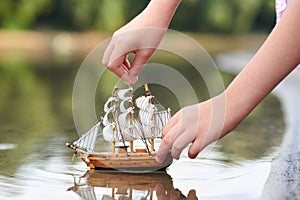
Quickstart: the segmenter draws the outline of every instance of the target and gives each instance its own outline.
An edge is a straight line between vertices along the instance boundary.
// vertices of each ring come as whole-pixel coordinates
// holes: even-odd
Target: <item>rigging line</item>
[[[142,130],[143,128],[142,129],[143,126],[141,121],[138,117],[137,120],[141,125],[141,130],[143,137],[139,134],[140,137],[142,141],[145,145],[147,150],[150,157],[152,157],[152,154],[150,150],[149,151],[149,146],[148,146],[146,137],[144,131]]]
[[[149,149],[149,145],[148,147],[147,140],[144,138],[142,138],[142,140],[144,143],[148,152],[149,156],[152,157],[152,154],[150,150]]]
[[[145,84],[144,87],[146,94],[146,96],[151,96],[152,96],[151,98],[149,103],[148,101],[149,104],[150,102],[152,105],[152,99],[155,97],[153,96],[152,95],[150,90],[149,89],[148,84]],[[144,135],[144,140],[146,141],[143,141],[143,138],[142,141],[144,142],[148,152],[150,157],[152,157],[152,154],[150,150],[149,149],[149,145],[148,147],[147,141],[145,135],[145,133],[143,133]],[[141,122],[140,122],[141,124],[143,123]]]
[[[151,100],[155,101],[151,103],[156,104],[163,107],[162,105],[155,96],[152,95]]]
[[[103,118],[102,115],[98,121],[99,122],[100,122],[98,129],[97,138],[99,135],[103,135],[102,131],[99,131],[99,129],[103,130],[102,126],[101,128],[101,123],[103,125],[102,121],[103,123]]]
[[[94,130],[95,127],[98,123],[102,123],[103,119],[103,117],[102,117],[98,120],[97,121],[97,122],[93,124],[92,129]],[[87,134],[91,129],[85,133],[81,135],[81,137],[83,140],[86,136],[87,137],[88,134]],[[101,124],[99,124],[99,125],[100,125]],[[77,139],[77,141],[78,141],[78,140]]]
[[[116,121],[117,128],[121,136],[121,137],[124,147],[126,147],[126,145],[124,137],[122,132],[120,128],[119,121],[118,123],[118,118],[117,116],[115,123]],[[125,148],[127,157],[130,158],[130,156],[127,150],[127,148]]]
[[[157,112],[158,119],[159,123],[161,123],[162,127],[164,123],[162,117],[159,112]],[[161,132],[162,130],[160,130],[160,126],[159,129]],[[159,126],[159,125],[158,125]]]
[[[117,110],[117,106],[114,114],[115,115],[115,119],[114,121],[116,124],[117,133],[119,130],[119,132],[121,136],[121,137],[124,147],[126,147],[125,140],[121,130],[120,125],[118,119]],[[113,96],[117,97],[115,96],[117,96],[116,91],[117,91],[117,87],[116,86],[113,94]],[[130,158],[130,156],[127,150],[127,148],[125,148],[126,152],[128,158]],[[116,105],[117,101],[116,99],[114,102],[114,105]]]

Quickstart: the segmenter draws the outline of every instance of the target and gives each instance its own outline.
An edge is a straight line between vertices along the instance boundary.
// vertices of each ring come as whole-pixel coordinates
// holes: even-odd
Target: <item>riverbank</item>
[[[299,104],[300,100],[300,70],[295,70],[274,90],[274,94],[280,99],[284,113],[284,118],[286,127],[284,137],[282,142],[277,156],[273,160],[270,173],[265,185],[263,196],[262,195],[263,199],[271,200],[282,199],[300,199],[300,148],[300,123],[299,125],[300,117],[300,108]]]
[[[99,32],[95,31],[87,32],[44,31],[43,32],[37,31],[12,31],[0,30],[0,63],[9,58],[23,57],[34,62],[40,62],[46,60],[67,57],[77,56],[84,57],[96,46],[103,41],[110,38],[111,33]],[[185,33],[204,47],[209,54],[214,54],[235,49],[255,48],[263,42],[266,36],[265,34],[254,34],[234,36],[230,35],[210,35],[191,33]],[[168,37],[167,33],[166,37]]]

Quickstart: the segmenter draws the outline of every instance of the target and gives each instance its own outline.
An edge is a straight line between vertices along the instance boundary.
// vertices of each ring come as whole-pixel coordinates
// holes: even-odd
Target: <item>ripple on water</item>
[[[16,199],[28,199],[32,200],[39,199],[51,199],[55,198],[62,199],[76,199],[76,194],[65,191],[69,188],[68,187],[73,185],[74,181],[72,176],[77,177],[82,176],[85,172],[87,168],[80,161],[71,163],[71,158],[65,155],[61,152],[56,154],[50,155],[44,154],[44,152],[39,152],[30,156],[26,158],[24,163],[18,167],[18,169],[12,177],[2,176],[0,174],[0,199],[5,199],[9,200]]]
[[[70,162],[66,162],[69,158],[61,156],[56,156],[58,157],[52,156],[54,157],[49,157],[45,160],[41,160],[37,162],[29,163],[21,167],[17,174],[17,176],[25,180],[37,181],[38,182],[44,181],[51,182],[64,182],[69,179],[71,184],[72,182],[70,178],[70,175],[80,176],[81,175],[85,172],[87,168],[83,166],[81,162],[74,162],[74,164],[67,165]]]

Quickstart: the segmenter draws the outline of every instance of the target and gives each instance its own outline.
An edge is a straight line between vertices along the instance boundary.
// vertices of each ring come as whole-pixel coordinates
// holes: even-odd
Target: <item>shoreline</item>
[[[262,199],[268,199],[272,200],[281,199],[300,199],[300,191],[298,190],[300,186],[300,123],[299,125],[300,117],[300,106],[299,108],[300,96],[299,90],[300,82],[300,72],[296,69],[274,89],[274,93],[279,99],[281,101],[284,114],[285,126],[286,124],[284,136],[277,155],[271,164],[271,168],[269,176],[265,184],[264,189],[262,196]]]
[[[9,31],[0,29],[0,63],[4,62],[7,58],[15,58],[19,57],[27,59],[34,62],[40,62],[50,60],[58,57],[62,58],[79,57],[84,57],[101,42],[110,38],[112,33],[103,32],[99,31],[81,32],[55,31]],[[214,55],[218,53],[225,52],[235,49],[255,48],[263,43],[266,37],[266,33],[253,33],[242,35],[215,35],[209,34],[183,33],[190,37],[204,47],[207,52]],[[169,37],[167,33],[165,37]]]

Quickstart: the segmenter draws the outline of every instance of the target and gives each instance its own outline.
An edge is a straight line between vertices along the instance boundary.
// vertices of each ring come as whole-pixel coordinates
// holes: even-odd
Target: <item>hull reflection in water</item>
[[[141,199],[145,200],[147,199],[151,200],[158,199],[197,199],[196,195],[195,190],[191,190],[186,198],[179,190],[174,188],[172,179],[170,175],[165,172],[161,171],[149,173],[124,173],[116,171],[88,170],[82,177],[78,178],[74,178],[74,186],[69,188],[68,191],[72,191],[78,194],[82,198],[86,200],[116,200],[114,199],[122,200]]]

